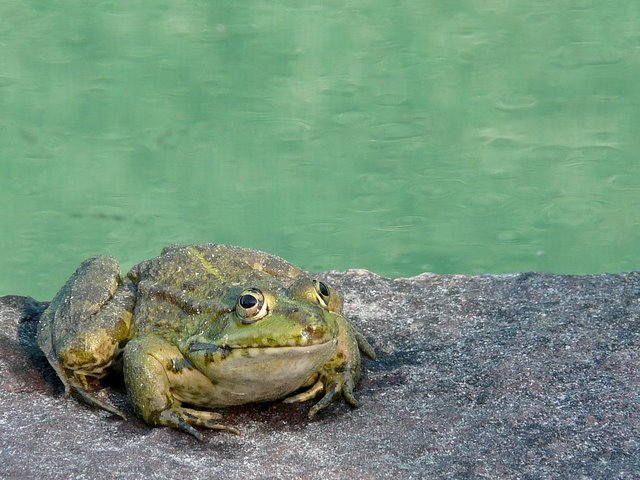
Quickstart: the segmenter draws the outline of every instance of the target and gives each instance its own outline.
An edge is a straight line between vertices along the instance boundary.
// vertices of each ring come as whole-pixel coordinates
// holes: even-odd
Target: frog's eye
[[[264,295],[258,288],[250,288],[243,291],[238,298],[236,306],[236,313],[240,319],[244,324],[250,324],[262,318],[267,315],[269,309]]]
[[[329,304],[330,298],[330,291],[328,286],[324,282],[317,280],[313,280],[313,282],[315,289],[316,296],[319,304],[327,309]]]

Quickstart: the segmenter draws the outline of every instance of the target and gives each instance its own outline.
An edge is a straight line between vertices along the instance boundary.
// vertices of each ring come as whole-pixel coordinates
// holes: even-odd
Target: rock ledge
[[[208,431],[205,443],[167,428],[150,428],[137,419],[126,422],[64,398],[61,386],[35,344],[34,335],[43,304],[24,297],[0,296],[0,460],[3,478],[175,478],[208,479],[218,476],[229,478],[637,478],[640,463],[640,273],[585,276],[529,274],[472,276],[423,274],[410,279],[387,279],[359,269],[323,275],[345,294],[347,313],[375,345],[380,358],[364,363],[365,375],[357,391],[362,407],[354,411],[338,401],[311,423],[305,417],[309,405],[259,404],[224,410],[227,422],[242,430],[241,437]],[[116,385],[102,391],[112,401],[128,409],[124,394]]]

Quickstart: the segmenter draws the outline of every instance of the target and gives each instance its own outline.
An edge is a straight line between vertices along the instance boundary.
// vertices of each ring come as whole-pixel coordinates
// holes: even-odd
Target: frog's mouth
[[[195,341],[189,344],[187,348],[189,355],[205,356],[219,356],[223,359],[233,351],[246,351],[248,352],[266,350],[280,351],[292,353],[297,351],[304,352],[312,352],[316,350],[321,350],[336,344],[337,339],[330,339],[325,341],[303,345],[295,343],[284,345],[269,343],[234,344],[230,345],[225,342],[221,345],[213,343]]]

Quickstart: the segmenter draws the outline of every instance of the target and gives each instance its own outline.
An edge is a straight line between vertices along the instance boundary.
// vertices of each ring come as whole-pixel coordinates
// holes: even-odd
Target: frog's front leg
[[[127,278],[122,284],[118,263],[114,258],[107,256],[100,256],[86,260],[59,291],[41,317],[38,334],[38,344],[63,383],[67,395],[74,394],[86,403],[124,417],[126,416],[115,407],[101,400],[90,392],[87,377],[103,378],[120,350],[120,344],[126,341],[129,331],[135,299],[134,287]]]
[[[182,407],[180,400],[175,397],[172,390],[184,382],[184,375],[189,377],[190,387],[196,391],[212,388],[211,382],[201,373],[196,370],[184,357],[176,346],[154,335],[146,335],[131,340],[125,347],[123,357],[124,378],[129,397],[137,414],[150,424],[167,426],[175,428],[190,434],[199,440],[203,441],[204,437],[194,426],[217,430],[223,430],[236,434],[240,433],[236,429],[216,422],[222,417],[219,413]]]
[[[285,403],[301,402],[306,401],[324,393],[323,397],[310,409],[308,414],[309,418],[313,418],[317,412],[325,408],[341,394],[350,405],[356,407],[360,405],[354,395],[353,390],[359,379],[361,370],[360,350],[371,359],[375,359],[375,351],[363,335],[345,317],[337,316],[337,322],[339,329],[337,347],[333,356],[323,367],[315,378],[315,382],[311,385],[309,389],[301,393],[285,399]]]

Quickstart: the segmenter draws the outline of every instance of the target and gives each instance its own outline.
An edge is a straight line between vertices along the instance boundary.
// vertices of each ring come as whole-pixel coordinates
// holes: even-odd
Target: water
[[[502,2],[494,1],[376,2],[372,0],[309,2],[174,2],[154,0],[135,2],[47,2],[4,0],[0,10],[0,294],[28,294],[40,299],[50,298],[83,258],[104,251],[117,256],[125,270],[173,242],[217,242],[239,244],[276,253],[309,270],[367,268],[387,276],[410,276],[424,271],[468,273],[530,271],[581,273],[639,269],[640,137],[640,4],[575,1]]]

